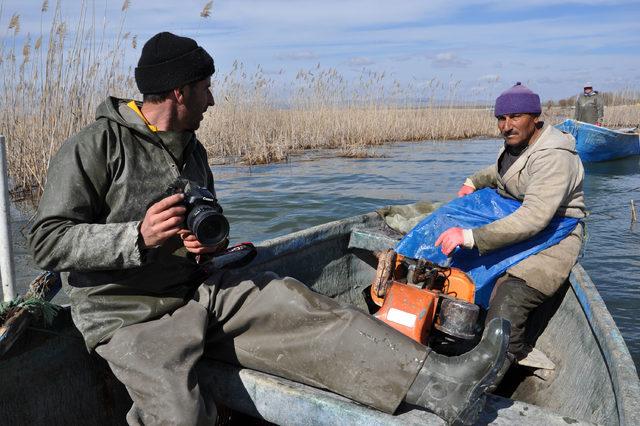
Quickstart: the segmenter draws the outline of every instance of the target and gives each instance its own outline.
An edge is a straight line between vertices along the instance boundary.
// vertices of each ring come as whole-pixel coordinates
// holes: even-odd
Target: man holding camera
[[[212,424],[216,416],[215,405],[201,394],[195,366],[203,356],[259,370],[332,391],[387,412],[393,412],[403,400],[429,409],[450,421],[473,422],[482,403],[484,390],[493,383],[497,369],[504,359],[508,337],[508,324],[498,319],[487,328],[482,342],[467,354],[453,360],[434,353],[368,315],[313,292],[297,280],[267,272],[249,277],[233,271],[216,271],[203,282],[198,278],[199,260],[224,248],[225,244],[205,245],[184,225],[185,215],[190,206],[181,192],[162,197],[178,178],[215,195],[214,182],[205,151],[195,135],[206,110],[215,103],[209,87],[214,68],[212,57],[193,40],[164,32],[156,35],[145,44],[134,76],[143,97],[142,103],[110,97],[98,107],[96,121],[65,142],[51,162],[46,186],[29,240],[36,262],[45,269],[60,271],[64,286],[70,298],[73,319],[89,348],[107,360],[116,377],[124,383],[134,403],[126,418],[130,424]]]

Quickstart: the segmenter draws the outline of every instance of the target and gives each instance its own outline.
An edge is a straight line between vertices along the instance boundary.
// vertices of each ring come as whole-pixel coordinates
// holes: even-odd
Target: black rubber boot
[[[498,387],[514,362],[515,358],[508,350],[503,364],[498,371],[496,377],[494,384],[488,387],[486,391],[488,393],[493,393]]]
[[[508,351],[513,357],[513,359],[520,359],[526,356],[529,343],[526,338],[526,325],[530,314],[535,309],[548,298],[548,297],[536,289],[528,286],[525,281],[519,278],[507,275],[496,289],[494,294],[491,300],[485,323],[486,325],[495,318],[503,318],[509,321],[511,328]]]
[[[468,425],[476,422],[483,408],[486,397],[485,390],[494,384],[498,372],[504,364],[509,339],[510,329],[509,322],[497,317],[486,326],[480,343],[472,350],[462,355],[453,357],[447,357],[431,351],[428,355],[424,364],[410,388],[405,398],[406,402],[426,408],[441,417],[450,424],[459,424]]]

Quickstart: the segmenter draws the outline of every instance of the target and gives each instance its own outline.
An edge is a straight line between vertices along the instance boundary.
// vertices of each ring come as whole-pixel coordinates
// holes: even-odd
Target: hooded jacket
[[[545,125],[536,141],[528,147],[502,176],[498,173],[498,162],[504,151],[504,146],[501,150],[495,163],[468,178],[476,189],[487,187],[496,188],[501,195],[522,202],[521,206],[512,214],[494,222],[472,230],[474,242],[481,254],[493,250],[525,240],[543,230],[555,215],[582,219],[586,216],[583,188],[584,170],[575,148],[575,140],[571,135],[564,133],[552,126]],[[582,224],[560,243],[522,261],[506,272],[525,280],[530,286],[539,290],[546,294],[551,294],[564,282],[575,262],[582,243]]]
[[[64,287],[70,298],[74,323],[81,332],[89,349],[109,339],[118,328],[159,317],[183,305],[198,284],[190,281],[198,265],[187,253],[178,237],[173,237],[158,248],[147,250],[141,249],[139,228],[148,207],[162,197],[169,186],[179,175],[207,188],[215,195],[213,177],[208,165],[205,149],[197,140],[193,132],[152,132],[143,121],[134,114],[128,114],[126,120],[121,113],[127,101],[110,97],[97,108],[96,121],[65,142],[50,163],[46,185],[29,238],[30,247],[37,264],[44,269],[60,271]]]
[[[577,96],[575,107],[575,114],[574,118],[579,121],[594,124],[602,122],[604,117],[604,104],[601,93],[593,91],[589,94],[583,93]]]

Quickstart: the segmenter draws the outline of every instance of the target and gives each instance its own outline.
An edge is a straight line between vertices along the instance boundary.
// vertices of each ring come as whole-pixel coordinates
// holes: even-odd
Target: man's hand
[[[215,246],[206,246],[202,244],[199,240],[197,240],[196,236],[189,231],[182,229],[179,233],[185,247],[188,251],[196,255],[216,253],[227,248],[229,242],[227,238],[219,244]]]
[[[457,194],[459,198],[472,193],[476,190],[472,187],[467,185],[462,185]]]
[[[448,229],[439,236],[435,243],[435,247],[441,246],[441,250],[447,257],[458,246],[463,246],[464,242],[464,237],[462,228],[456,227]]]
[[[180,226],[184,219],[184,215],[186,211],[185,207],[179,204],[184,198],[184,194],[175,194],[161,200],[150,207],[147,211],[140,227],[140,232],[144,242],[145,248],[155,247],[161,245],[168,239],[173,236],[178,234],[181,229]]]

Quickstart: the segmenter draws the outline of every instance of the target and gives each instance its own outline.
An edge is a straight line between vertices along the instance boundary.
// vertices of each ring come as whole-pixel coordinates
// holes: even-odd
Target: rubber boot
[[[515,358],[508,350],[503,364],[498,371],[496,377],[495,382],[487,388],[486,393],[493,393],[498,387],[514,362]]]
[[[510,328],[508,321],[497,317],[486,326],[481,340],[475,348],[461,356],[449,357],[430,351],[422,367],[404,399],[408,403],[423,407],[435,413],[450,424],[459,425],[468,425],[476,422],[484,406],[486,397],[485,390],[494,384],[498,372],[504,363],[509,340]]]
[[[526,329],[527,321],[531,312],[547,299],[548,297],[536,289],[528,286],[525,281],[519,278],[508,275],[496,289],[494,294],[490,302],[485,324],[498,317],[503,318],[509,321],[511,328],[510,339],[508,351],[512,356],[512,359],[520,359],[526,356],[529,343],[526,338]]]

